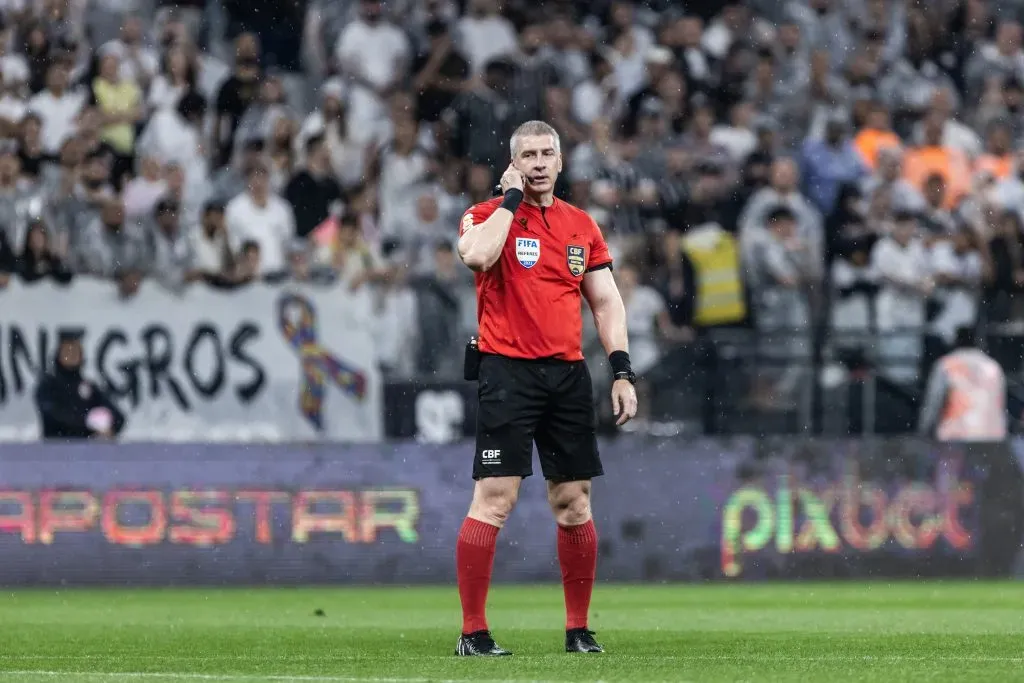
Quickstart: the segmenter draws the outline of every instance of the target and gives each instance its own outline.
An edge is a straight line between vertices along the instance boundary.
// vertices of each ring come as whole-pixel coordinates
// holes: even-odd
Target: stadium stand
[[[270,0],[264,1],[16,0],[0,4],[0,290],[0,306],[18,323],[24,284],[50,280],[52,307],[90,305],[82,288],[90,279],[115,282],[124,318],[139,315],[138,292],[158,288],[175,298],[205,287],[226,296],[299,282],[338,297],[369,296],[374,371],[382,378],[386,429],[401,437],[424,431],[408,413],[425,387],[438,396],[459,395],[460,349],[475,328],[472,279],[451,249],[461,211],[486,197],[507,161],[510,130],[524,120],[543,118],[559,129],[565,164],[557,195],[589,210],[612,246],[627,307],[644,414],[632,428],[660,433],[805,431],[833,434],[912,431],[929,367],[951,347],[958,327],[976,326],[1015,386],[1021,372],[1024,190],[1024,47],[1015,3],[948,2],[927,6],[879,0],[765,0],[677,3],[661,0],[547,0],[542,20],[530,0]],[[17,343],[7,333],[0,377],[17,372]],[[130,386],[114,392],[139,406]],[[447,411],[469,423],[464,404]],[[111,315],[108,296],[94,305]]]

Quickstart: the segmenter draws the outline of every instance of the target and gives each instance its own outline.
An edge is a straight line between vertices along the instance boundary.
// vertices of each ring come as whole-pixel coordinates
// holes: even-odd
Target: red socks
[[[488,629],[485,612],[499,528],[481,521],[466,517],[461,528],[456,547],[457,578],[463,614],[462,633],[467,634]],[[568,527],[558,526],[557,549],[562,575],[566,609],[566,630],[588,627],[589,609],[596,573],[598,543],[594,524],[592,520],[580,525]]]
[[[463,614],[463,635],[488,629],[485,613],[487,596],[491,580],[496,544],[499,528],[481,521],[466,517],[461,528],[456,547],[457,579]]]
[[[567,630],[587,627],[589,609],[596,573],[598,542],[594,524],[592,519],[581,525],[566,527],[558,526],[557,549],[562,575],[567,618],[566,623]]]

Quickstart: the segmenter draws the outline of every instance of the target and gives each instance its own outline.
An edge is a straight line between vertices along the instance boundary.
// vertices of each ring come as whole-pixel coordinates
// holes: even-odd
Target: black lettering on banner
[[[28,367],[28,377],[33,378],[40,374],[41,368],[37,368],[33,362],[29,348],[21,329],[13,325],[9,330],[9,361],[12,372],[14,392],[18,394],[23,393],[27,385],[22,373],[21,363],[24,362]]]
[[[141,333],[145,351],[146,364],[150,375],[150,397],[155,398],[161,397],[160,380],[167,381],[169,392],[182,410],[189,411],[191,407],[179,383],[169,372],[173,358],[173,342],[170,332],[163,325],[148,325]]]
[[[217,395],[221,390],[225,382],[226,368],[226,361],[217,330],[211,325],[207,323],[200,323],[193,332],[185,349],[184,366],[192,385],[199,394],[208,399]],[[212,377],[202,379],[197,371],[195,357],[201,344],[204,340],[208,340],[207,346],[211,346],[215,359]]]
[[[247,351],[246,346],[259,338],[259,327],[250,322],[241,324],[232,336],[229,347],[231,357],[252,370],[253,376],[251,381],[247,384],[236,387],[235,392],[241,402],[250,403],[259,393],[266,381],[266,375],[260,364]]]
[[[121,330],[111,329],[104,334],[97,347],[97,369],[104,384],[112,394],[119,398],[129,398],[132,408],[137,407],[140,401],[139,372],[140,361],[137,359],[124,361],[116,366],[119,371],[123,381],[119,382],[114,381],[107,359],[108,355],[115,346],[126,347],[128,342],[127,337]]]

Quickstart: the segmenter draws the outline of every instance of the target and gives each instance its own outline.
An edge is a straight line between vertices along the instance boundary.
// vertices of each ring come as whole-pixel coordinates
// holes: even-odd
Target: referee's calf
[[[471,207],[462,218],[458,248],[463,262],[476,272],[479,332],[477,365],[468,349],[467,366],[479,379],[479,416],[473,471],[475,486],[471,507],[459,533],[456,556],[463,625],[455,654],[465,656],[509,655],[492,639],[484,613],[497,537],[515,504],[522,479],[532,474],[532,449],[535,442],[557,526],[557,549],[563,580],[566,610],[566,651],[571,652],[603,652],[588,629],[588,612],[596,571],[597,537],[591,514],[589,480],[604,473],[597,446],[591,379],[582,354],[581,292],[588,301],[615,376],[611,397],[620,426],[636,414],[637,402],[629,357],[624,306],[611,272],[612,258],[597,225],[585,212],[552,196],[556,178],[562,167],[559,136],[551,126],[538,120],[522,124],[511,138],[511,163],[500,180],[504,196]]]

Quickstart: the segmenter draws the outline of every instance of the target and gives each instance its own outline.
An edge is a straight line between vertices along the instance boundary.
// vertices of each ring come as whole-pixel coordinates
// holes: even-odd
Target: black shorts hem
[[[522,479],[532,476],[533,472],[532,471],[524,473],[509,473],[493,472],[495,473],[488,472],[484,473],[474,472],[472,477],[475,482],[483,479],[507,477],[519,477]]]
[[[585,473],[569,475],[545,475],[544,480],[557,483],[566,483],[574,481],[587,481],[604,475],[604,470],[598,470],[589,473]]]

